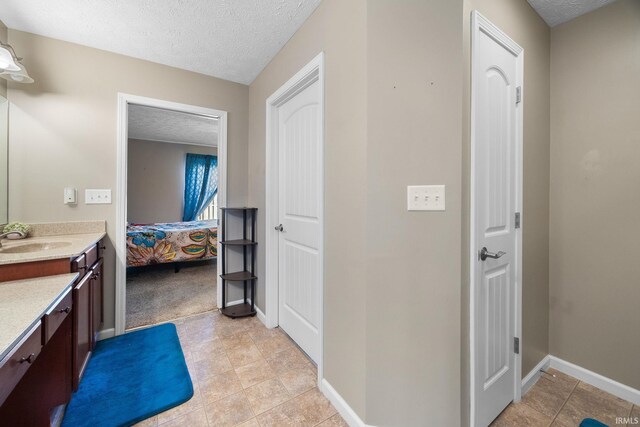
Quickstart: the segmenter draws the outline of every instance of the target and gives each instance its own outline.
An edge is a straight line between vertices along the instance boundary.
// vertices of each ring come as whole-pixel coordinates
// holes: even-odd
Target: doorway
[[[208,296],[220,302],[220,280],[215,271],[215,262],[219,248],[215,224],[211,225],[219,215],[219,208],[226,204],[226,143],[227,113],[223,111],[124,94],[119,94],[118,105],[118,191],[116,199],[117,216],[116,245],[116,301],[115,334],[122,334],[127,328],[127,270],[134,276],[132,269],[152,269],[153,282],[167,285],[166,290],[203,277],[187,277],[196,273],[197,264],[209,263],[207,282],[218,288]],[[129,179],[148,179],[149,169],[138,178],[131,173],[131,149],[140,150],[145,144],[156,145],[150,149],[156,154],[161,151],[184,151],[183,164],[171,168],[174,174],[182,175],[184,182],[180,190],[184,196],[174,195],[171,200],[155,200],[159,205],[152,209],[143,209],[138,200],[128,200]],[[133,121],[138,121],[145,116],[151,119],[151,125],[142,127],[144,132],[153,133],[164,127],[168,133],[177,126],[166,126],[173,119],[191,119],[201,123],[203,132],[208,123],[215,123],[216,129],[215,143],[197,148],[190,144],[190,148],[182,147],[172,138],[150,135],[143,142],[130,140],[140,129],[132,128]],[[187,198],[188,168],[195,170],[193,174],[198,178],[193,193],[199,196]],[[178,212],[166,211],[180,220],[173,222],[160,221],[155,215],[173,205]],[[201,176],[210,176],[216,173],[215,197],[211,199],[215,206],[211,207],[209,190],[213,181]],[[132,224],[130,214],[143,218],[144,224]],[[155,184],[163,193],[168,191],[168,182]],[[147,287],[138,298],[143,301],[147,291],[157,292],[157,289]],[[175,302],[163,295],[167,308]],[[162,307],[158,307],[157,314],[163,316]],[[155,318],[153,313],[144,313],[148,318]],[[189,142],[197,142],[197,135],[191,135],[196,139]],[[196,152],[203,150],[212,151],[205,153]]]
[[[318,366],[318,376],[322,378],[323,269],[323,210],[324,190],[323,173],[324,141],[323,56],[322,52],[286,83],[267,100],[266,228],[266,318],[268,327],[280,326]]]
[[[474,11],[472,17],[471,171],[470,276],[471,426],[488,426],[510,402],[520,400],[521,388],[521,360],[520,356],[522,267],[522,234],[520,213],[522,209],[522,143],[523,109],[522,105],[523,49],[483,16]]]

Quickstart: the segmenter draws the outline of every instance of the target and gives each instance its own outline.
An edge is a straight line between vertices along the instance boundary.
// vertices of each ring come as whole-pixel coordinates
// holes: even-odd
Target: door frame
[[[517,58],[516,71],[516,86],[520,86],[524,96],[524,49],[514,42],[510,37],[477,11],[473,10],[471,17],[471,88],[470,143],[471,147],[470,164],[470,237],[469,257],[470,263],[469,319],[470,323],[469,343],[470,351],[470,425],[475,426],[476,417],[475,372],[476,355],[475,340],[476,335],[475,326],[475,304],[477,253],[476,228],[475,224],[476,216],[476,187],[475,183],[476,141],[475,129],[476,119],[475,104],[476,100],[475,89],[477,85],[475,74],[478,36],[480,32],[486,34],[513,54]],[[523,173],[523,117],[524,101],[516,105],[516,184],[516,211],[521,213],[521,221],[520,228],[516,230],[516,254],[514,258],[516,266],[516,278],[515,291],[513,296],[515,309],[513,315],[515,330],[515,336],[520,338],[520,353],[515,355],[514,378],[514,402],[521,400],[522,382],[522,351],[523,347],[522,332],[522,242]]]
[[[320,180],[322,187],[320,231],[320,243],[319,247],[320,263],[319,275],[320,291],[320,313],[319,322],[320,356],[318,362],[318,385],[323,377],[323,359],[324,353],[323,342],[324,296],[324,155],[325,146],[324,133],[325,114],[324,75],[324,53],[321,52],[292,77],[266,100],[266,198],[265,221],[266,225],[265,258],[265,271],[266,327],[273,328],[279,325],[279,258],[278,254],[279,240],[278,232],[274,229],[274,225],[278,221],[279,209],[278,139],[279,135],[278,116],[278,108],[291,98],[315,82],[319,82],[320,88],[320,108],[322,124],[319,129],[322,147],[322,166],[320,170]]]
[[[126,236],[127,210],[127,173],[128,151],[128,104],[133,104],[219,118],[218,150],[218,208],[226,206],[227,194],[227,115],[226,111],[150,98],[122,93],[118,93],[117,108],[117,190],[115,199],[116,207],[116,239],[115,243],[116,257],[115,312],[115,336],[125,333],[126,319]],[[217,305],[221,303],[221,280],[218,274],[217,281]],[[217,249],[218,253],[222,253],[220,243],[218,240]]]

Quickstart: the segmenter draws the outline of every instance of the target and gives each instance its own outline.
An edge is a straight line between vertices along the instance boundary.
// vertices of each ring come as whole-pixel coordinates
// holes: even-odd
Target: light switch
[[[111,189],[85,189],[85,204],[111,204]]]
[[[407,209],[410,211],[445,211],[445,185],[423,185],[419,186],[407,186]]]
[[[68,187],[64,188],[64,204],[77,204],[77,189],[71,187]]]

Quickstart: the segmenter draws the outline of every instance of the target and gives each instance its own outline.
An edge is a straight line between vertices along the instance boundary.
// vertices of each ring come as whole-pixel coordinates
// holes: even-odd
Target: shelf
[[[220,310],[221,313],[229,317],[234,318],[254,316],[256,315],[256,310],[252,308],[251,304],[247,303],[237,304],[232,306],[228,306]]]
[[[226,304],[228,282],[234,282],[236,287],[241,284],[240,288],[244,290],[244,299],[242,303],[220,309],[221,314],[231,318],[247,317],[256,315],[256,308],[247,302],[248,300],[255,301],[255,291],[257,279],[255,272],[257,242],[255,236],[257,208],[243,207],[224,207],[222,211],[219,242],[221,246],[220,259],[222,286],[222,303]],[[239,271],[228,272],[227,253],[233,252],[235,256],[242,255],[242,267],[237,265],[232,269],[243,269]],[[233,231],[228,233],[227,226],[229,217],[233,217]],[[238,216],[241,220],[242,227],[240,230],[237,222]],[[238,251],[239,247],[243,250]]]
[[[239,239],[235,240],[228,240],[219,242],[223,245],[238,246],[246,246],[257,245],[257,242],[252,241],[250,240],[242,239]]]
[[[247,271],[240,271],[242,272],[237,272],[229,273],[221,275],[220,276],[222,279],[230,281],[241,281],[257,279],[257,277]]]

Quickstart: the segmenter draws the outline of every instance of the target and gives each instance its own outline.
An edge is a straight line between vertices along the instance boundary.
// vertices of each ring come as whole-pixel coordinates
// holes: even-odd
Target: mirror
[[[4,97],[0,96],[0,225],[8,223],[8,117],[9,101]]]

